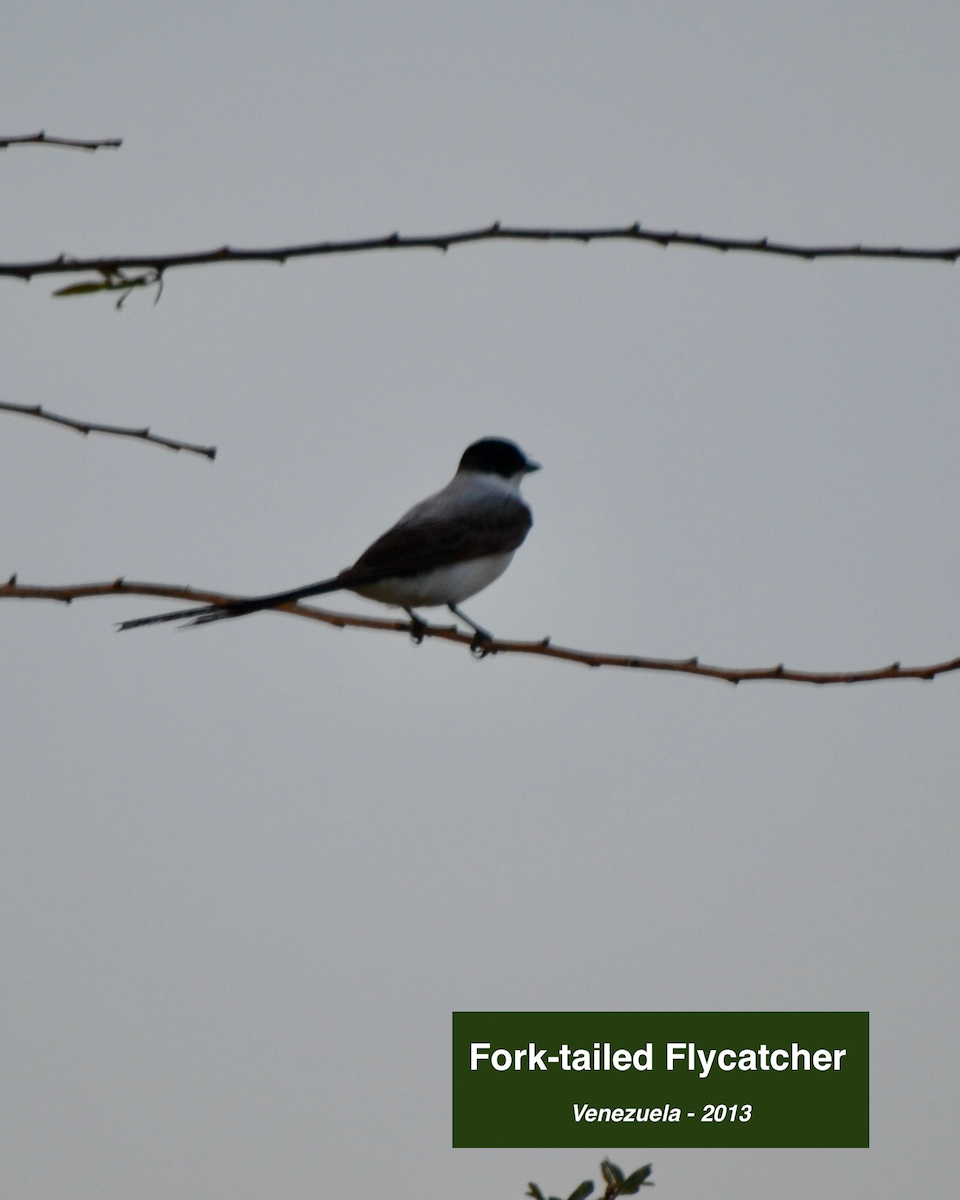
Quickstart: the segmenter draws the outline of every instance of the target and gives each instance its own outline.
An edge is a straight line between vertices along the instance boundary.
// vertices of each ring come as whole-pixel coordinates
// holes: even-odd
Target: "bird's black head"
[[[515,444],[505,439],[493,438],[485,438],[475,442],[468,447],[461,458],[458,470],[494,474],[508,479],[540,469],[539,464],[529,460]]]

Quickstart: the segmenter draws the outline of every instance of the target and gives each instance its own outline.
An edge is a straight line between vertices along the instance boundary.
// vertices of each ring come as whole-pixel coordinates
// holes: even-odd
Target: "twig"
[[[898,679],[932,680],[936,676],[960,670],[960,657],[929,665],[904,667],[898,662],[876,669],[848,672],[817,672],[788,669],[782,663],[773,667],[729,668],[700,663],[698,659],[668,659],[590,652],[552,645],[549,637],[533,642],[495,639],[481,642],[453,626],[414,624],[407,620],[374,618],[329,611],[298,603],[279,606],[277,610],[340,628],[349,627],[412,634],[418,639],[430,637],[467,646],[481,657],[510,653],[546,657],[593,667],[605,666],[687,674],[723,680],[735,684],[748,681],[764,680],[822,685],[862,683]],[[188,586],[128,582],[123,577],[111,582],[50,587],[18,584],[15,574],[6,585],[0,585],[0,599],[44,599],[65,602],[95,596],[129,594],[192,601],[202,604],[227,604],[246,598],[219,592],[202,591]]]
[[[138,439],[160,445],[175,451],[181,450],[206,456],[212,461],[216,455],[216,447],[206,447],[162,437],[151,432],[149,427],[139,429],[101,424],[78,420],[44,411],[41,405],[27,406],[0,401],[0,410],[8,411],[34,417],[74,429],[85,435],[94,432]]]
[[[288,259],[371,251],[431,248],[446,251],[453,246],[484,241],[566,241],[584,243],[599,240],[649,242],[662,246],[683,245],[726,252],[737,251],[804,259],[839,258],[958,261],[960,246],[937,248],[913,248],[854,244],[844,245],[799,245],[771,241],[766,238],[748,240],[643,228],[638,222],[624,227],[570,228],[509,227],[496,222],[486,228],[443,234],[402,237],[398,232],[383,237],[321,242],[260,249],[233,248],[227,245],[213,250],[163,255],[119,255],[96,258],[75,258],[62,254],[55,259],[0,264],[0,276],[30,279],[34,276],[97,272],[108,281],[124,269],[144,269],[152,273],[143,283],[154,283],[167,269],[232,262],[266,261],[284,264]]]
[[[0,137],[0,151],[12,145],[37,144],[51,145],[93,151],[102,148],[117,148],[121,146],[123,139],[79,140],[47,136],[44,130],[35,134]]]

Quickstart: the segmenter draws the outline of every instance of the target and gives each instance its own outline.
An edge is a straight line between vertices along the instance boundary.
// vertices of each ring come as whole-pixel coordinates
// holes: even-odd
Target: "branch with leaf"
[[[960,245],[941,247],[911,247],[852,244],[803,245],[761,238],[749,239],[645,228],[638,221],[626,226],[567,228],[511,226],[498,222],[476,229],[425,235],[402,235],[398,232],[369,238],[335,240],[262,248],[237,248],[226,245],[212,250],[155,255],[117,255],[77,258],[62,253],[54,259],[0,263],[0,276],[29,280],[36,276],[94,273],[96,277],[55,291],[55,296],[73,296],[103,292],[122,292],[118,306],[134,288],[157,286],[159,295],[165,272],[174,268],[245,262],[274,262],[282,265],[291,259],[395,250],[435,249],[444,252],[456,246],[482,242],[572,242],[586,244],[597,241],[644,242],[663,246],[680,245],[723,252],[740,252],[800,259],[842,258],[935,261],[955,263],[960,256]]]
[[[621,1169],[607,1157],[600,1165],[606,1187],[600,1200],[615,1200],[620,1196],[636,1194],[642,1186],[655,1186],[648,1178],[652,1172],[652,1164],[639,1168],[626,1177]],[[586,1179],[571,1193],[567,1200],[584,1200],[594,1192],[594,1182]],[[534,1200],[547,1200],[538,1185],[530,1182],[526,1195]],[[548,1200],[560,1200],[556,1196]]]

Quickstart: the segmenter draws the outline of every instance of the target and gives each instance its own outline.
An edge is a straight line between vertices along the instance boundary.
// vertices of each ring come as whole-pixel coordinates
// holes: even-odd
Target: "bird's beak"
[[[541,469],[541,464],[531,460],[526,460],[525,473],[532,473]]]

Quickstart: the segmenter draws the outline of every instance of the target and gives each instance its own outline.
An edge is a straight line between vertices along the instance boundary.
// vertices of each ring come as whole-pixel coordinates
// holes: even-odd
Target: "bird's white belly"
[[[361,596],[398,607],[430,607],[460,603],[484,589],[502,575],[514,557],[512,552],[488,556],[434,569],[414,576],[388,578],[373,584],[352,589]]]

